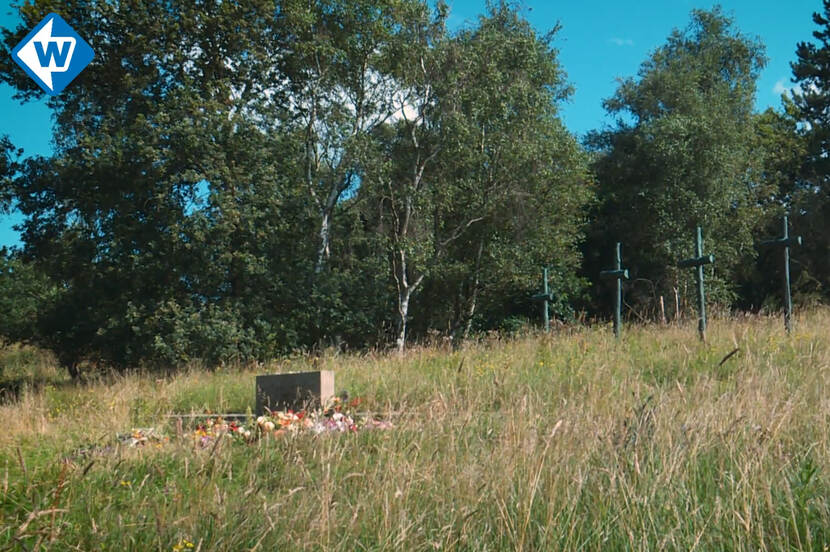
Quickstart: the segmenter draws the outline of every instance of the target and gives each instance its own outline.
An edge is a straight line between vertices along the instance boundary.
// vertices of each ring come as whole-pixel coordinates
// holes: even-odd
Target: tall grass
[[[423,347],[404,356],[371,355],[297,359],[254,370],[190,371],[173,377],[127,376],[82,386],[51,385],[26,390],[18,403],[0,406],[0,548],[72,550],[577,550],[695,550],[823,550],[830,542],[830,453],[828,381],[830,377],[830,311],[824,308],[797,318],[793,335],[785,337],[780,319],[760,318],[712,321],[707,344],[698,344],[694,327],[634,327],[617,343],[607,328],[579,329],[557,335],[482,342],[457,352]],[[113,437],[136,426],[163,426],[170,412],[243,411],[252,406],[255,373],[309,369],[333,369],[338,387],[363,398],[365,407],[394,421],[395,430],[263,440],[251,445],[221,440],[215,448],[199,449],[190,440],[174,438],[162,447],[124,448]]]

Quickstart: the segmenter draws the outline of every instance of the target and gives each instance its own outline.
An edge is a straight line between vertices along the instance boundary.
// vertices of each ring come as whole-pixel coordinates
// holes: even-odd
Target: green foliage
[[[765,218],[760,220],[755,233],[756,241],[782,236],[782,215],[789,214],[790,235],[804,234],[804,224],[797,205],[800,195],[800,178],[806,147],[806,141],[798,130],[792,102],[784,96],[784,109],[781,113],[770,109],[753,116],[755,129],[752,149],[760,155],[760,162],[752,170],[752,181],[762,184],[766,193],[758,196],[759,206],[765,212]],[[746,309],[766,308],[776,310],[782,308],[784,300],[782,291],[783,271],[782,250],[777,247],[759,247],[755,262],[749,262],[737,267],[734,273],[738,293],[737,306]],[[790,249],[791,263],[792,292],[795,302],[804,302],[813,291],[809,283],[801,279],[804,267],[804,250],[800,247],[794,247]]]
[[[407,298],[423,283],[430,297],[454,291],[458,308],[415,308],[417,338],[435,330],[468,334],[479,303],[486,306],[482,327],[494,327],[514,309],[502,296],[524,297],[533,287],[538,266],[557,258],[556,289],[563,305],[580,284],[573,276],[587,192],[585,158],[556,115],[556,104],[569,93],[549,37],[538,37],[515,9],[499,4],[473,28],[452,37],[446,30],[447,7],[418,1],[301,3],[290,1],[195,5],[142,0],[126,11],[101,0],[66,3],[57,0],[20,7],[24,25],[3,34],[7,51],[47,12],[57,11],[96,47],[96,59],[63,95],[48,99],[55,116],[56,154],[50,158],[33,158],[4,171],[3,192],[23,214],[24,255],[58,291],[38,310],[27,338],[54,351],[74,376],[85,366],[167,366],[202,360],[212,365],[270,357],[290,350],[319,347],[362,347],[387,343],[400,313],[401,281],[411,278]],[[0,75],[24,100],[42,95],[5,57]],[[411,225],[388,225],[402,208],[416,215]],[[387,270],[394,252],[404,251],[407,267]],[[423,181],[408,182],[413,166],[423,171]],[[11,145],[4,142],[6,166],[11,167]],[[518,216],[502,217],[505,208]]]
[[[8,213],[10,207],[13,199],[13,191],[11,187],[11,180],[18,169],[18,158],[23,150],[16,150],[7,135],[0,138],[0,215]]]
[[[830,110],[830,56],[830,2],[823,0],[822,11],[813,14],[813,21],[818,28],[812,33],[815,42],[799,42],[796,51],[797,61],[792,64],[793,80],[797,85],[792,92],[792,102],[788,110],[799,124],[799,134],[806,142],[806,150],[802,158],[803,164],[793,181],[793,206],[794,222],[805,235],[805,245],[802,255],[803,269],[799,283],[805,295],[826,300],[830,295],[830,183],[827,178],[830,173]]]
[[[820,28],[811,33],[818,44],[806,41],[798,43],[796,51],[797,61],[792,64],[793,80],[798,86],[793,90],[792,99],[801,121],[807,125],[805,132],[809,142],[809,155],[808,162],[810,175],[823,181],[830,170],[830,162],[827,157],[827,153],[830,149],[830,90],[827,85],[830,80],[830,59],[826,56],[830,48],[830,2],[822,0],[822,12],[813,13],[813,23]]]
[[[0,250],[0,345],[7,343],[33,341],[33,336],[37,335],[37,325],[38,313],[48,306],[55,298],[57,294],[56,289],[34,265],[24,262],[17,256],[9,253],[5,250]]]
[[[57,153],[52,159],[30,159],[15,183],[15,198],[27,219],[24,224],[25,256],[40,260],[43,271],[62,288],[58,299],[41,314],[41,343],[53,349],[70,370],[84,359],[122,366],[153,357],[152,317],[144,316],[137,324],[133,312],[151,313],[173,302],[185,308],[193,298],[190,279],[198,235],[189,213],[195,206],[200,181],[213,185],[212,201],[219,203],[240,189],[243,194],[252,184],[238,176],[254,164],[241,167],[252,148],[264,156],[263,144],[249,125],[230,116],[244,106],[244,96],[234,105],[226,104],[230,89],[242,89],[249,83],[265,44],[252,44],[253,32],[239,32],[231,39],[230,34],[244,20],[250,29],[263,21],[255,16],[262,3],[233,8],[226,4],[204,7],[142,2],[125,11],[109,3],[92,1],[71,4],[45,3],[21,8],[25,26],[50,11],[60,11],[97,49],[96,60],[66,93],[49,101],[56,118]],[[15,71],[6,68],[2,78],[19,86],[22,95],[36,95],[28,86],[17,81]],[[224,69],[216,56],[239,59],[234,71]],[[26,31],[24,26],[6,37],[7,49]],[[236,213],[229,209],[222,221],[233,226]],[[239,147],[227,149],[230,140]]]
[[[579,293],[582,283],[576,277],[576,268],[582,262],[577,247],[583,236],[584,211],[592,196],[585,154],[559,119],[557,109],[571,93],[552,43],[558,29],[540,37],[515,12],[501,5],[479,23],[479,28],[459,34],[453,55],[464,62],[457,81],[448,83],[447,116],[441,130],[458,136],[440,158],[444,192],[454,190],[468,218],[481,217],[473,230],[456,242],[455,249],[468,266],[464,288],[478,292],[486,318],[495,322],[518,307],[529,316],[527,298],[539,289],[540,266],[552,267],[552,290],[562,308]],[[452,296],[457,284],[449,277],[442,282],[441,295]],[[470,303],[469,290],[461,305]],[[472,202],[468,190],[475,190]]]
[[[267,357],[293,348],[314,345],[329,321],[306,317],[314,303],[333,300],[319,295],[326,285],[311,278],[312,230],[317,213],[311,208],[301,178],[305,164],[296,137],[303,124],[296,124],[286,94],[302,89],[303,69],[279,54],[300,38],[292,22],[300,6],[290,2],[276,11],[272,2],[202,6],[142,1],[127,11],[93,0],[69,5],[56,2],[21,8],[25,25],[5,37],[9,49],[30,24],[49,11],[57,11],[96,46],[96,60],[64,95],[50,100],[57,119],[58,152],[53,159],[30,159],[10,188],[24,216],[25,258],[41,260],[40,269],[62,288],[58,297],[39,314],[38,343],[55,350],[71,371],[84,359],[116,366],[179,363],[198,357],[212,363]],[[372,11],[367,3],[362,16],[332,41],[345,52]],[[8,65],[1,73],[25,98],[39,94]],[[330,97],[354,74],[346,74],[357,61],[336,68],[337,78],[326,83]],[[346,7],[337,14],[319,6],[331,29],[355,14]],[[341,131],[326,119],[332,137]],[[344,65],[336,52],[331,63]],[[372,45],[356,49],[374,52]]]
[[[693,10],[691,23],[685,30],[677,30],[641,65],[637,78],[623,79],[615,95],[604,103],[609,113],[618,117],[617,128],[592,134],[587,143],[598,153],[595,164],[601,201],[588,247],[591,257],[587,266],[591,274],[609,263],[614,241],[622,241],[624,261],[631,269],[633,279],[646,278],[650,285],[632,288],[628,302],[653,310],[658,294],[669,296],[671,289],[691,276],[672,268],[678,260],[692,255],[695,225],[703,226],[705,252],[716,256],[713,292],[718,301],[729,305],[733,296],[728,284],[737,267],[753,257],[753,232],[763,212],[758,202],[769,194],[769,183],[751,178],[758,159],[752,147],[755,130],[752,113],[756,80],[765,63],[762,44],[737,32],[731,19],[718,8],[712,11]]]
[[[412,88],[432,97],[413,96],[413,118],[404,116],[386,136],[389,144],[381,155],[394,161],[385,171],[369,175],[361,192],[371,210],[380,213],[378,224],[387,234],[392,275],[397,287],[399,316],[414,318],[410,329],[421,336],[431,328],[445,329],[453,338],[462,339],[475,326],[479,329],[498,328],[502,318],[516,314],[527,314],[530,294],[536,290],[540,265],[555,265],[554,291],[564,304],[578,292],[581,284],[574,274],[580,260],[576,245],[582,238],[583,209],[591,196],[586,158],[571,134],[565,130],[557,113],[559,103],[571,93],[551,43],[556,31],[540,37],[512,6],[495,4],[476,26],[437,42],[429,54],[422,54],[428,81],[410,80]],[[419,61],[402,64],[403,78],[414,78],[406,71]]]
[[[706,251],[717,257],[714,269],[707,268],[711,299],[722,305],[775,306],[778,264],[772,254],[755,259],[754,240],[778,233],[775,221],[786,210],[808,245],[793,256],[796,299],[827,296],[829,215],[822,170],[826,32],[815,33],[824,46],[801,44],[794,72],[802,89],[779,112],[752,113],[756,79],[765,62],[762,44],[741,34],[722,10],[693,11],[690,26],[673,33],[604,104],[619,124],[589,137],[587,153],[562,124],[558,108],[572,93],[554,45],[558,27],[541,36],[511,2],[492,2],[473,25],[448,32],[449,7],[420,0],[342,1],[255,0],[250,2],[189,3],[137,0],[126,7],[104,0],[46,0],[20,6],[21,26],[3,31],[0,77],[24,102],[44,94],[12,61],[9,52],[45,13],[58,12],[95,47],[96,58],[63,94],[47,99],[55,119],[54,155],[23,160],[8,139],[0,139],[0,211],[20,210],[24,247],[0,266],[0,336],[49,348],[74,377],[89,369],[169,368],[201,361],[210,366],[269,359],[292,351],[378,347],[440,336],[457,344],[474,333],[537,320],[541,266],[550,267],[554,315],[570,320],[577,305],[601,312],[598,286],[586,306],[586,287],[609,262],[614,241],[623,241],[623,262],[633,273],[626,300],[642,317],[655,308],[657,296],[687,295],[692,274],[675,269],[677,259],[691,255],[694,226],[703,225]]]

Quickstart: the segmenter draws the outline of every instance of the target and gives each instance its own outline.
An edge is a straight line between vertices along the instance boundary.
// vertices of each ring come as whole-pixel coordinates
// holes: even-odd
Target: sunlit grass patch
[[[797,318],[793,336],[784,335],[780,319],[712,320],[707,343],[698,343],[694,326],[630,326],[617,342],[606,328],[582,328],[555,335],[484,341],[455,350],[415,348],[402,357],[377,353],[280,361],[270,366],[188,371],[168,377],[132,374],[68,388],[59,381],[26,390],[17,403],[0,406],[5,426],[0,438],[0,546],[105,549],[197,550],[284,549],[389,550],[652,549],[823,550],[829,538],[830,440],[828,436],[830,356],[826,339],[830,310],[817,310]],[[333,369],[338,389],[360,398],[359,412],[395,423],[391,430],[277,433],[280,427],[264,426],[271,433],[211,440],[206,447],[193,437],[196,425],[177,426],[170,414],[245,412],[252,407],[255,374],[310,369]],[[130,447],[132,430],[152,427],[168,439]]]

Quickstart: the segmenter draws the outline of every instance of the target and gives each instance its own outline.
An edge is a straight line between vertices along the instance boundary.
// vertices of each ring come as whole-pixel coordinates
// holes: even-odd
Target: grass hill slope
[[[0,549],[101,550],[673,550],[823,550],[830,542],[830,400],[826,391],[830,375],[830,310],[823,309],[796,318],[794,335],[786,337],[779,317],[712,321],[708,344],[698,344],[694,327],[634,327],[616,343],[608,328],[580,329],[556,335],[485,341],[456,352],[426,347],[403,356],[371,355],[297,359],[254,369],[194,370],[170,377],[135,375],[75,386],[54,375],[42,387],[23,386],[18,401],[0,406]],[[170,413],[243,412],[252,406],[255,373],[310,369],[334,369],[337,387],[362,400],[358,408],[394,423],[393,429],[316,435],[305,433],[247,439],[219,438],[203,447],[188,424],[178,428],[165,417]],[[40,374],[50,373],[47,361],[10,349],[4,362],[30,362]],[[151,426],[156,439],[131,447],[122,435]]]

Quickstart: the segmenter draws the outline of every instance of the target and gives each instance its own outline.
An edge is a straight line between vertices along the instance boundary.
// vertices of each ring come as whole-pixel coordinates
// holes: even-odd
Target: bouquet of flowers
[[[226,435],[246,441],[252,440],[254,434],[245,425],[241,425],[234,421],[227,422],[220,416],[213,418],[208,418],[205,422],[198,424],[193,434],[200,446],[205,447],[211,444],[217,439]]]
[[[359,397],[347,402],[339,397],[335,397],[327,402],[323,408],[315,410],[294,412],[293,410],[279,411],[268,411],[267,415],[261,416],[256,420],[258,430],[262,435],[272,434],[276,436],[287,434],[297,434],[305,432],[317,435],[328,433],[353,433],[363,429],[389,429],[393,427],[390,422],[378,421],[367,415],[361,416],[357,414],[355,410],[362,402]]]
[[[226,420],[222,416],[210,415],[189,433],[198,447],[203,448],[216,444],[219,439],[228,438],[241,442],[250,443],[265,437],[297,436],[302,434],[317,435],[333,433],[353,433],[364,430],[381,429],[390,429],[394,427],[390,421],[376,420],[367,414],[359,415],[355,410],[362,402],[359,397],[348,402],[336,396],[321,408],[312,410],[269,410],[263,415],[244,423],[233,420]],[[134,429],[131,433],[117,436],[122,443],[132,447],[141,446],[151,442],[158,445],[170,439],[151,428],[149,429]],[[180,421],[178,434],[182,435]]]

